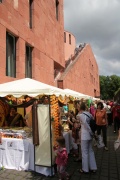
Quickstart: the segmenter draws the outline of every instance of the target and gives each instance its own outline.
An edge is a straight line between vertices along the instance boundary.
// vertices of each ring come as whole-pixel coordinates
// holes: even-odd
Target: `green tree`
[[[116,75],[112,75],[110,76],[100,76],[100,87],[101,99],[108,100],[113,99],[114,96],[116,91],[120,88],[120,77]]]

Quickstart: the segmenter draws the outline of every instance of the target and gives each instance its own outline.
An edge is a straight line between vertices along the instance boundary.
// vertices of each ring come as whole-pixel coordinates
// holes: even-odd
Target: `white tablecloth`
[[[0,167],[4,166],[7,169],[24,170],[32,170],[45,175],[47,176],[49,175],[53,175],[51,171],[51,168],[49,167],[34,166],[34,146],[31,139],[27,139],[21,140],[23,139],[7,138],[2,138],[2,144],[0,144]]]
[[[72,131],[71,130],[67,132],[63,132],[63,135],[65,139],[65,143],[68,154],[69,154],[71,149],[72,149]]]
[[[0,162],[2,165],[3,166],[8,169],[25,170],[29,168],[29,141],[20,139],[18,140],[19,139],[9,138],[2,138],[2,144],[0,144]]]
[[[45,175],[47,176],[51,175],[49,176],[53,175],[53,168],[51,172],[51,167],[48,167],[34,166],[34,146],[32,142],[32,139],[24,139],[6,138],[2,138],[2,144],[0,144],[0,167],[4,166],[7,169],[24,170],[32,170]],[[67,150],[68,154],[69,153],[72,147],[71,144],[71,131],[67,132],[64,132],[63,135],[64,136]]]

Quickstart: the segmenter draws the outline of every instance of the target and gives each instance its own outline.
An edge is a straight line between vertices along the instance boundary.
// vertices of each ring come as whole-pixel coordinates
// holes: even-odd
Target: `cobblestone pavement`
[[[108,128],[108,145],[109,151],[106,151],[103,149],[94,148],[97,164],[98,169],[96,173],[95,174],[89,173],[91,174],[83,174],[81,175],[78,171],[78,170],[81,166],[81,162],[74,162],[74,158],[71,156],[69,156],[69,161],[67,169],[68,172],[72,174],[71,179],[72,180],[120,180],[120,150],[119,148],[116,152],[114,149],[114,142],[117,138],[117,134],[114,134],[113,132],[113,128],[114,127],[110,126]],[[4,179],[5,180],[30,180],[28,179],[35,180],[58,180],[58,177],[56,176],[50,177],[46,177],[40,174],[34,172],[30,172],[11,170],[5,169],[0,171],[0,180]]]

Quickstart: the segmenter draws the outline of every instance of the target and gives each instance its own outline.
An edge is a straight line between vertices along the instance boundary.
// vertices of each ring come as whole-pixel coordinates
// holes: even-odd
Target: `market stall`
[[[18,80],[2,84],[0,84],[0,95],[1,99],[0,99],[3,103],[13,107],[17,107],[17,110],[25,115],[25,111],[27,107],[31,106],[31,110],[28,116],[32,118],[32,127],[25,129],[26,128],[1,127],[2,135],[2,142],[0,146],[0,165],[10,169],[25,170],[33,170],[37,172],[41,173],[47,176],[49,175],[53,175],[54,156],[53,147],[55,143],[55,139],[60,135],[60,120],[62,117],[60,110],[60,104],[62,104],[61,109],[68,103],[72,101],[72,105],[73,107],[73,102],[75,98],[81,99],[82,98],[88,98],[88,96],[75,92],[67,91],[69,90],[63,90],[28,78]],[[70,152],[71,148],[71,134],[69,133],[69,129],[65,128],[63,134],[65,138],[67,151]],[[30,101],[26,101],[25,96],[30,97]],[[0,114],[1,117],[4,114]]]
[[[30,104],[29,102],[24,102],[25,95],[28,95],[32,99],[29,101],[33,103],[32,108],[32,137],[26,137],[26,132],[23,128],[19,129],[13,128],[5,128],[1,127],[2,135],[2,142],[0,146],[1,155],[0,160],[1,166],[5,166],[3,167],[12,169],[11,168],[19,170],[26,170],[31,169],[46,175],[53,175],[53,170],[52,168],[54,164],[54,159],[53,146],[55,142],[56,137],[59,136],[59,128],[58,95],[66,96],[63,90],[37,81],[29,78],[18,80],[11,82],[0,84],[0,96],[4,103],[9,103],[10,106],[24,107]],[[19,144],[22,144],[21,150]],[[9,155],[6,154],[9,150]],[[4,159],[3,157],[4,154]]]

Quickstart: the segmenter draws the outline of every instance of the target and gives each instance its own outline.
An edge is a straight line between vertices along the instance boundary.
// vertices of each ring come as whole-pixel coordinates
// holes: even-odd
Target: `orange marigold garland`
[[[57,137],[59,137],[60,132],[59,131],[59,110],[58,99],[55,95],[51,95],[50,98],[51,112],[51,117],[52,125],[52,129],[53,133],[52,131],[53,137],[53,144],[55,144],[55,141]]]

